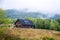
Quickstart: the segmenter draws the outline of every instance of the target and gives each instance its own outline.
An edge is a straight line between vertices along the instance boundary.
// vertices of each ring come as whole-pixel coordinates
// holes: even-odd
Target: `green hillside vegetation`
[[[50,19],[46,19],[38,18],[26,18],[24,19],[32,20],[35,25],[35,28],[40,29],[44,29],[53,30],[60,31],[60,18],[54,19],[55,20]]]
[[[25,19],[33,21],[34,24],[36,29],[44,29],[53,30],[60,31],[60,18],[54,19],[48,19],[36,18],[25,18]],[[7,14],[5,10],[1,9],[0,8],[0,27],[9,27],[8,23],[9,24],[14,24],[17,19],[12,19],[7,17],[6,14]],[[4,25],[1,26],[2,23]]]

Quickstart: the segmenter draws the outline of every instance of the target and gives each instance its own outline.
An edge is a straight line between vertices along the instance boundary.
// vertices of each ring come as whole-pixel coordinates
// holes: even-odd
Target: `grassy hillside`
[[[49,30],[39,29],[33,29],[29,28],[31,29],[23,28],[0,28],[0,40],[60,40],[60,32],[56,31]]]

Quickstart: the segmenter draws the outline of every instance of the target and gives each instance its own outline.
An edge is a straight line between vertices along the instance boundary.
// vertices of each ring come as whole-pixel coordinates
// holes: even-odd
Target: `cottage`
[[[32,21],[31,20],[21,19],[17,19],[16,23],[15,21],[15,26],[18,28],[35,28],[35,27]]]

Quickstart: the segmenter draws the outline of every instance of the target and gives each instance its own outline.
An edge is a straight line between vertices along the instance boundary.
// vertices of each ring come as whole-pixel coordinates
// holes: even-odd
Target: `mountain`
[[[60,14],[56,14],[52,17],[50,18],[53,19],[60,18]]]
[[[19,19],[20,17],[20,19],[29,17],[36,18],[50,18],[51,19],[60,18],[60,15],[58,14],[54,14],[54,16],[49,17],[50,15],[45,14],[38,12],[29,12],[25,10],[20,10],[12,9],[8,9],[10,10],[6,10],[7,14],[7,17],[11,18],[15,18]]]
[[[12,18],[24,18],[29,17],[36,18],[45,17],[47,16],[39,12],[29,12],[16,10],[6,10],[7,14],[7,17]]]

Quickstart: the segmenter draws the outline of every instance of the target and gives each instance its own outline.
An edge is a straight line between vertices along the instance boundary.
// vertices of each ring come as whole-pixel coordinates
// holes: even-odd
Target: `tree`
[[[45,19],[44,22],[44,29],[49,29],[51,20],[49,19]]]
[[[60,18],[58,18],[56,19],[54,20],[57,21],[60,25]]]
[[[37,21],[37,27],[40,29],[44,29],[44,20],[40,18],[38,18]]]
[[[6,11],[2,9],[0,9],[0,23],[1,25],[6,17]]]
[[[59,25],[57,27],[57,31],[60,31],[60,18],[55,19],[56,23],[57,21]]]
[[[56,20],[51,20],[50,25],[50,29],[53,30],[57,30],[58,26],[59,26],[58,22],[54,21]]]

